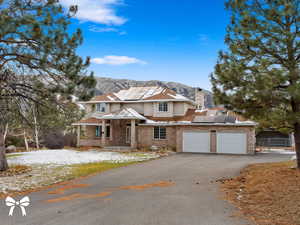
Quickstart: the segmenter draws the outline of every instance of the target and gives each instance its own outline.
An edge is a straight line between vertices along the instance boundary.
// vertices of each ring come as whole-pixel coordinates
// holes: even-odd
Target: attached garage
[[[138,129],[138,139],[139,147],[156,146],[164,148],[172,148],[178,152],[195,153],[231,154],[247,154],[251,155],[255,154],[255,123],[251,122],[219,122],[221,121],[213,122],[205,122],[201,121],[197,122],[193,122],[161,122],[160,127],[166,127],[165,139],[156,139],[153,136],[153,132],[158,123],[139,124]],[[202,118],[207,120],[212,118]]]
[[[209,132],[201,131],[184,131],[183,134],[183,152],[205,153],[209,153],[210,151],[210,134]]]
[[[194,124],[189,126],[185,126],[181,125],[176,128],[177,136],[177,151],[180,152],[203,153],[228,154],[235,154],[239,155],[248,154],[255,154],[255,126],[252,124],[224,124],[203,123],[199,124]]]
[[[216,139],[217,140],[216,145],[217,153],[228,154],[247,154],[247,134],[244,132],[217,132]]]

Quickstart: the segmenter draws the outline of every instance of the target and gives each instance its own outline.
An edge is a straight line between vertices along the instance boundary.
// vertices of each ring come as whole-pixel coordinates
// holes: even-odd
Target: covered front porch
[[[72,125],[77,126],[77,146],[86,146],[109,147],[124,147],[137,148],[137,124],[141,122],[146,119],[135,111],[130,109],[123,109],[122,111],[105,115],[92,117],[82,120]]]

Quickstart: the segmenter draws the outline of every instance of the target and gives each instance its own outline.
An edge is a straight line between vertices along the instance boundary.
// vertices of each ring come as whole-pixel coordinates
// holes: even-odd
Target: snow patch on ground
[[[61,165],[65,165],[80,164],[98,162],[106,161],[113,162],[121,162],[138,161],[142,161],[150,159],[159,157],[157,154],[153,153],[131,154],[127,154],[115,152],[102,152],[94,151],[82,152],[71,150],[38,150],[40,151],[25,152],[20,156],[8,158],[8,163],[11,164],[32,165],[41,164],[50,164],[59,166]]]
[[[294,155],[296,154],[295,151],[290,151],[282,149],[267,149],[269,150],[265,150],[259,153],[267,153],[265,154],[270,153],[285,154],[290,155]]]
[[[58,167],[39,165],[35,165],[31,167],[32,170],[28,173],[21,174],[21,175],[5,177],[0,177],[0,192],[5,193],[9,191],[22,191],[39,187],[50,185],[54,183],[58,183],[64,181],[67,176],[71,174],[72,170],[71,166],[65,166],[58,169],[56,168]]]

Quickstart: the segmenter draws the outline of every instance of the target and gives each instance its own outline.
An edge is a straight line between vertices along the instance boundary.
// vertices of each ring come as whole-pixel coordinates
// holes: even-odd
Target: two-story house
[[[226,115],[219,109],[204,109],[205,94],[202,90],[197,88],[195,94],[195,101],[189,99],[169,89],[155,86],[156,87],[134,87],[114,93],[96,96],[89,101],[83,103],[87,114],[85,118],[72,125],[77,126],[78,140],[78,146],[127,146],[133,148],[148,148],[154,146],[172,148],[179,152],[204,152],[235,153],[239,154],[254,153],[255,136],[254,129],[255,124],[250,122],[244,122],[236,121],[236,118]]]

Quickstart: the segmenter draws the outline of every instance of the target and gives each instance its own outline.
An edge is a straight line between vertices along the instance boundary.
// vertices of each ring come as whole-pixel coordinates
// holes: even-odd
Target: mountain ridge
[[[175,91],[180,94],[190,99],[194,100],[195,94],[195,87],[192,87],[178,82],[174,82],[155,80],[142,81],[129,79],[117,79],[106,77],[101,77],[95,76],[95,78],[97,82],[95,89],[95,95],[100,95],[112,92],[118,92],[119,90],[126,89],[136,86],[159,86],[168,88]],[[203,91],[207,94],[206,107],[212,107],[213,105],[213,95],[210,91],[203,89]]]

